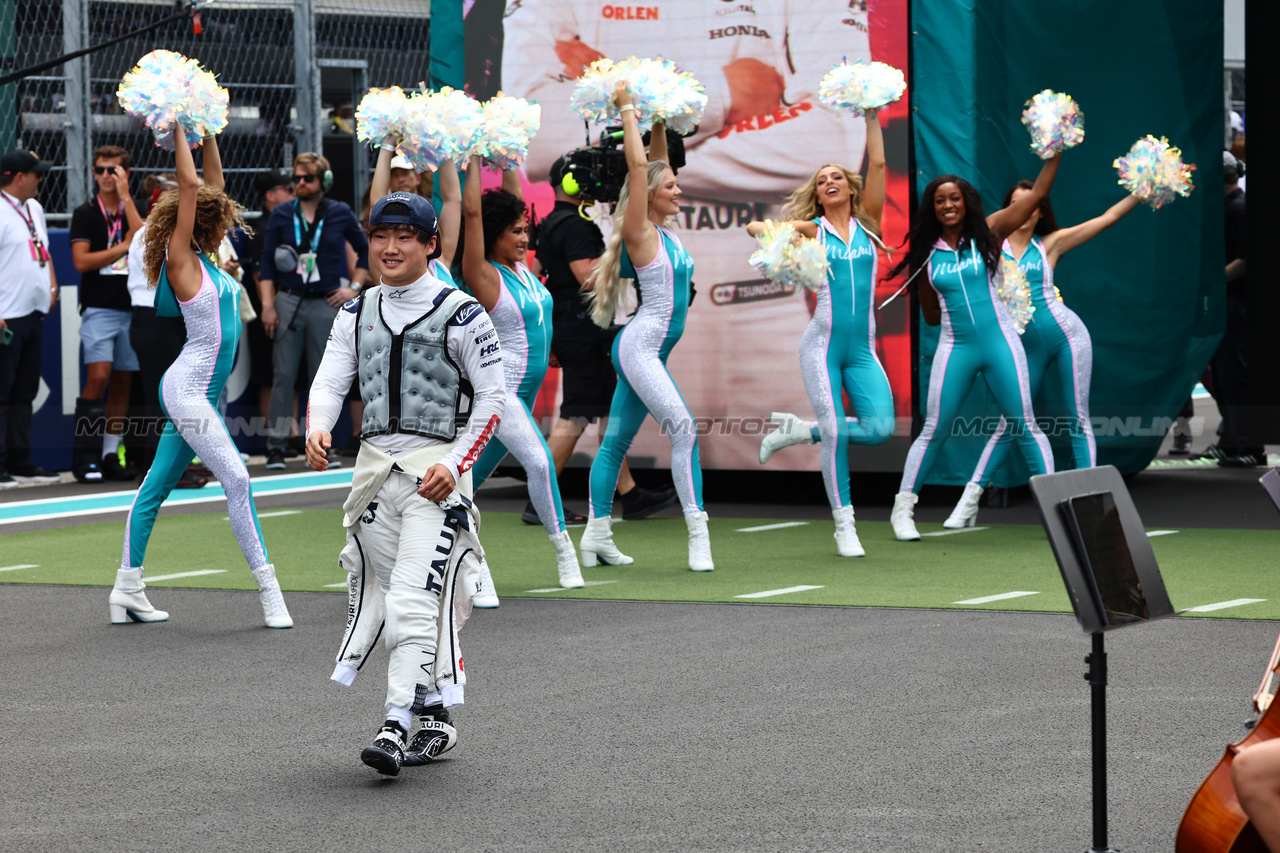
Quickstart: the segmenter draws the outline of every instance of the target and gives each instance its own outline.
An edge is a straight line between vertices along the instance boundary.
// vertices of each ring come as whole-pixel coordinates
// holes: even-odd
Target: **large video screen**
[[[877,60],[907,71],[907,0],[660,0],[625,4],[583,0],[482,0],[467,5],[467,88],[482,100],[500,91],[539,102],[543,121],[525,162],[526,196],[543,216],[554,205],[547,172],[560,154],[597,142],[602,127],[586,127],[569,103],[582,68],[597,58],[664,57],[704,83],[710,100],[700,129],[685,140],[687,164],[678,174],[685,207],[674,226],[695,261],[696,294],[683,337],[670,357],[669,368],[698,421],[701,462],[706,469],[758,469],[758,446],[770,411],[789,411],[808,419],[813,414],[800,373],[799,345],[815,306],[813,294],[763,280],[747,261],[756,243],[744,230],[749,221],[779,217],[782,200],[827,163],[864,171],[865,119],[834,111],[821,104],[816,95],[822,76],[840,61]],[[899,465],[909,433],[911,405],[909,302],[904,296],[877,313],[877,349],[894,392],[898,437],[884,446],[851,453],[855,469],[890,469]],[[888,199],[882,224],[885,242],[892,248],[903,241],[908,211],[908,94],[881,114],[889,170]],[[670,456],[670,443],[650,418],[632,448],[632,460],[648,457],[664,468]],[[800,448],[775,455],[769,468],[818,471],[817,449]],[[535,413],[549,426],[558,408],[559,370],[550,370]],[[877,306],[895,292],[901,280],[878,282]],[[595,442],[583,440],[577,449],[592,453]],[[882,254],[879,266],[883,277],[890,260]],[[606,235],[612,226],[604,216],[598,221]]]

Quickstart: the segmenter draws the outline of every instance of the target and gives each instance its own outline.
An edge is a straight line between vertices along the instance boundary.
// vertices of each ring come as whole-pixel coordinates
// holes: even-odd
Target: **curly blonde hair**
[[[806,183],[796,190],[785,200],[782,212],[782,219],[787,220],[811,221],[825,215],[817,190],[817,177],[823,170],[834,167],[843,173],[851,189],[851,212],[864,229],[878,238],[882,237],[880,225],[867,214],[863,207],[863,179],[860,175],[838,164],[823,164]]]
[[[222,191],[208,186],[200,186],[197,191],[196,211],[192,250],[202,254],[216,253],[226,233],[232,228],[239,227],[251,234],[243,218],[244,208]],[[180,194],[178,190],[169,190],[157,199],[148,217],[145,234],[144,267],[149,286],[155,287],[166,258],[170,240],[176,225]]]

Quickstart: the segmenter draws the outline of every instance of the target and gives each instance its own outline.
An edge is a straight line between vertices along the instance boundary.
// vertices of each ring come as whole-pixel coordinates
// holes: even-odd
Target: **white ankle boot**
[[[896,494],[893,510],[891,512],[890,521],[896,538],[901,541],[918,541],[920,537],[913,520],[914,506],[918,499],[917,495],[908,491]]]
[[[770,415],[770,422],[778,424],[778,428],[763,437],[759,453],[760,464],[765,464],[778,449],[796,444],[815,444],[811,432],[812,424],[790,413],[775,412]]]
[[[550,538],[555,549],[559,579],[559,583],[562,588],[582,588],[586,585],[581,573],[576,551],[567,531],[563,531]]]
[[[264,615],[266,627],[283,629],[293,627],[293,621],[285,604],[279,584],[276,578],[273,565],[269,564],[258,569],[251,570],[253,575],[259,586],[259,596]]]
[[[167,612],[154,609],[144,593],[143,567],[129,569],[119,569],[115,583],[109,597],[110,621],[115,624],[124,624],[131,620],[137,622],[158,622],[165,621],[170,617]]]
[[[979,501],[984,491],[983,487],[970,481],[964,488],[963,494],[947,520],[943,524],[944,528],[953,529],[960,529],[975,526],[979,507]]]
[[[612,540],[611,527],[612,519],[608,517],[589,519],[579,545],[583,566],[592,567],[598,564],[611,565],[629,565],[635,563],[632,558],[621,553]]]
[[[482,558],[480,564],[480,585],[472,600],[472,607],[480,609],[493,609],[498,608],[500,604],[487,562]]]
[[[856,532],[853,507],[847,506],[833,511],[833,515],[835,522],[835,537],[839,555],[845,557],[860,557],[865,556],[865,551],[861,545]]]
[[[691,571],[701,572],[714,570],[714,564],[712,558],[707,523],[708,515],[704,512],[699,512],[692,515],[685,515],[686,523],[689,535],[689,566]]]

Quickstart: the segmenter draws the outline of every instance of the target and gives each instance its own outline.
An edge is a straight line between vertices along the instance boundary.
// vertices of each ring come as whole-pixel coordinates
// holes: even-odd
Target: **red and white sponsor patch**
[[[471,469],[489,442],[499,422],[499,417],[493,414],[480,435],[463,459],[458,468],[461,475]]]

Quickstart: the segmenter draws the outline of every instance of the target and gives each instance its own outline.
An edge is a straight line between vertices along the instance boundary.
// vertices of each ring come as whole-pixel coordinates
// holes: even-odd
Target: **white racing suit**
[[[344,506],[347,541],[339,562],[349,573],[349,613],[333,680],[350,686],[381,635],[389,654],[387,708],[415,714],[428,705],[461,705],[465,681],[458,635],[480,578],[479,512],[471,501],[471,468],[493,434],[504,410],[505,380],[492,322],[474,301],[458,309],[447,325],[446,354],[472,389],[469,416],[452,441],[395,431],[363,438],[349,497]],[[309,398],[307,432],[331,431],[357,372],[356,331],[361,300],[351,300],[338,314]],[[379,315],[393,336],[402,334],[455,290],[429,274],[408,286],[386,289]],[[455,475],[455,489],[446,501],[434,503],[416,492],[431,465],[444,464]]]
[[[365,442],[360,449],[351,494],[344,506],[347,542],[338,562],[349,574],[347,623],[332,680],[349,686],[384,632],[389,655],[387,707],[409,708],[416,715],[431,704],[462,705],[465,676],[458,634],[470,613],[472,598],[478,588],[483,552],[479,540],[480,515],[473,502],[470,471],[462,475],[453,494],[444,503],[422,499],[416,492],[428,468],[444,456],[450,445],[423,449],[398,460]]]
[[[699,433],[700,457],[705,468],[755,468],[761,431],[761,399],[778,410],[801,411],[809,407],[795,350],[811,316],[801,292],[763,280],[747,261],[757,244],[744,231],[749,220],[778,218],[783,199],[829,162],[860,170],[865,148],[865,120],[827,108],[816,98],[820,80],[836,63],[871,59],[868,11],[864,0],[638,0],[632,4],[599,0],[508,0],[503,31],[503,93],[538,101],[542,109],[540,131],[532,141],[524,168],[530,181],[546,180],[551,166],[562,154],[585,145],[583,120],[571,109],[570,97],[577,83],[557,54],[557,44],[577,40],[612,59],[659,56],[671,60],[707,87],[708,104],[698,131],[684,140],[688,164],[678,173],[682,211],[671,223],[696,264],[698,297],[689,310],[683,341],[667,363],[692,411],[703,419],[724,419],[707,434]],[[776,71],[784,86],[780,107],[773,113],[727,122],[732,104],[726,67],[740,60],[753,60]],[[642,429],[631,453],[664,457],[669,443],[652,424]],[[739,418],[755,424],[754,432],[736,426]],[[591,129],[593,145],[600,125]]]

